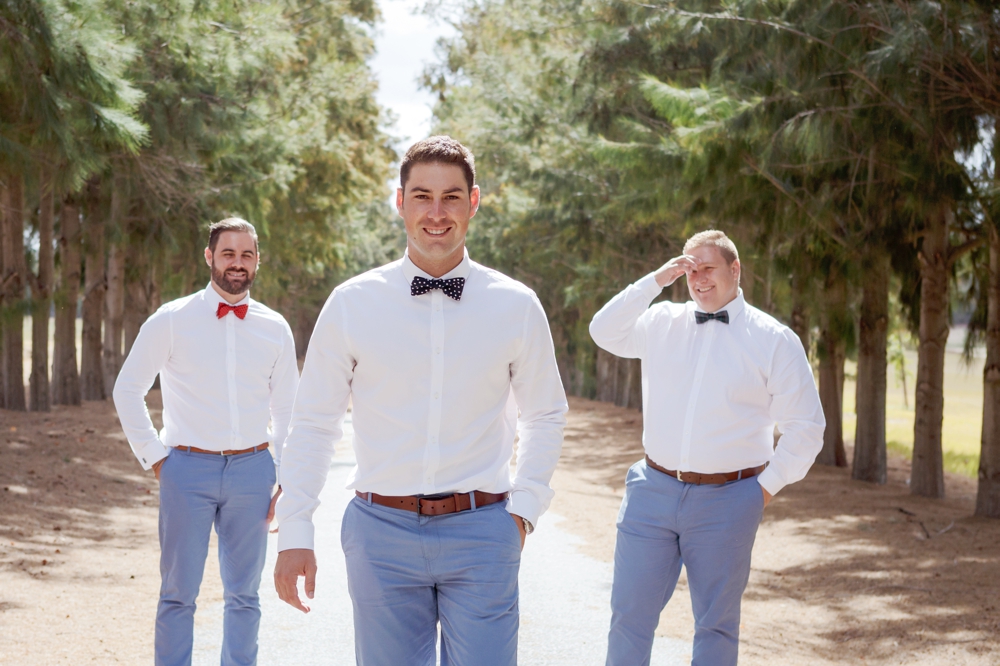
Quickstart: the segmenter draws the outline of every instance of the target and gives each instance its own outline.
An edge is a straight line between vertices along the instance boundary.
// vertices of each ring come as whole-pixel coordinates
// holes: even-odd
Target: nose
[[[445,218],[442,201],[439,199],[435,199],[428,213],[428,218],[435,221],[441,220]]]

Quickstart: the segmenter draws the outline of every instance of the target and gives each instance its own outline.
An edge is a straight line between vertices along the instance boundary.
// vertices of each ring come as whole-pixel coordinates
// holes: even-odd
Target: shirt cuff
[[[663,289],[656,281],[655,273],[651,273],[634,283],[637,288],[651,301],[659,295]]]
[[[300,521],[285,523],[279,523],[277,551],[279,552],[292,549],[303,549],[314,550],[314,526],[312,522],[298,520]]]
[[[140,447],[133,448],[136,457],[144,470],[150,470],[154,464],[167,457],[169,452],[167,447],[162,444],[159,440],[153,440]]]
[[[539,502],[532,493],[526,490],[515,490],[511,492],[507,507],[508,512],[526,519],[533,527],[537,527],[537,522],[541,512],[541,507]]]
[[[758,476],[758,483],[773,496],[777,494],[786,484],[781,478],[774,466],[772,464]]]

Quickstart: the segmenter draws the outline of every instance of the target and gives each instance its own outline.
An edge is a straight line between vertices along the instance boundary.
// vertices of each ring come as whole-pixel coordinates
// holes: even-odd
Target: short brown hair
[[[735,261],[739,259],[737,248],[724,232],[717,230],[705,230],[694,235],[688,239],[683,248],[683,253],[686,254],[692,249],[705,246],[713,246],[718,248],[729,266]]]
[[[404,156],[400,166],[400,184],[404,190],[412,167],[417,164],[426,163],[453,164],[461,167],[463,171],[470,192],[475,185],[476,175],[474,158],[472,153],[464,145],[448,136],[440,135],[428,137],[414,144],[409,148]]]
[[[255,249],[259,251],[257,233],[253,225],[245,220],[235,217],[231,217],[212,224],[209,228],[209,235],[208,248],[214,253],[218,240],[218,238],[222,233],[231,231],[236,232],[248,233],[253,239],[255,243]]]

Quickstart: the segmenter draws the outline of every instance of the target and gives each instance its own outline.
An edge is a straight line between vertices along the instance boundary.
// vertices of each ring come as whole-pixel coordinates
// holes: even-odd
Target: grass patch
[[[944,468],[948,471],[977,479],[981,444],[984,357],[977,357],[967,364],[960,354],[950,347],[945,356],[944,415],[942,430],[942,441]],[[886,422],[887,449],[912,460],[915,393],[917,358],[915,350],[906,350],[906,391],[895,367],[889,366],[887,387]],[[846,441],[854,440],[856,425],[855,403],[856,385],[851,378],[845,381],[843,434]],[[856,376],[855,363],[847,362],[845,372],[848,377]]]
[[[943,450],[943,464],[946,471],[967,476],[971,478],[977,478],[980,457],[979,453],[964,453],[956,451]],[[907,460],[912,460],[912,443],[902,443],[895,440],[891,440],[886,443],[888,451],[904,456]]]

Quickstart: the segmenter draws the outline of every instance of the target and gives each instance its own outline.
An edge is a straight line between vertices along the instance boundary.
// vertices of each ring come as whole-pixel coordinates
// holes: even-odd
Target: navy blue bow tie
[[[459,301],[464,288],[465,278],[460,277],[447,279],[433,279],[429,280],[419,276],[415,276],[411,283],[411,295],[415,296],[424,294],[433,289],[439,289],[454,300]]]
[[[729,324],[729,316],[727,311],[724,310],[713,314],[695,311],[696,324],[702,324],[713,319],[718,320],[725,324]]]

